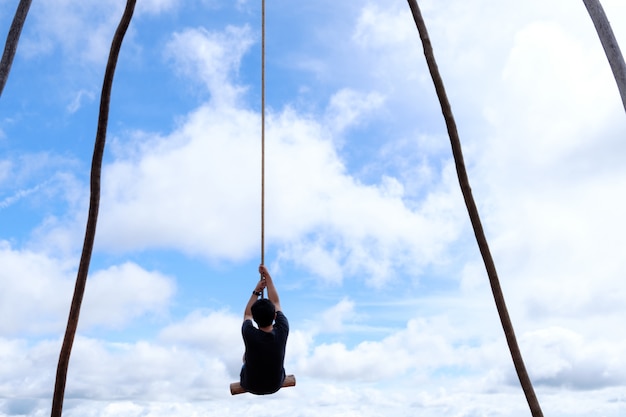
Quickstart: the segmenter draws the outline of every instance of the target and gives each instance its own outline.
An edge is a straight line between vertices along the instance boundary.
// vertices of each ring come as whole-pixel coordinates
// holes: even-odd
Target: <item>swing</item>
[[[235,382],[230,384],[230,389],[231,395],[235,395],[240,394],[247,392],[240,384],[240,382]],[[294,375],[291,374],[286,376],[281,387],[282,388],[288,387],[292,387],[296,385],[296,380]]]
[[[262,50],[261,54],[262,60],[261,70],[262,76],[262,80],[261,84],[262,90],[261,94],[262,100],[261,119],[261,146],[262,150],[261,173],[261,264],[264,264],[264,218],[265,206],[264,202],[265,190],[265,0],[262,0]],[[248,392],[241,386],[240,382],[233,382],[230,385],[231,396]],[[296,385],[296,380],[294,374],[290,374],[286,376],[280,388],[288,387],[292,387]],[[261,295],[264,299],[264,288]]]

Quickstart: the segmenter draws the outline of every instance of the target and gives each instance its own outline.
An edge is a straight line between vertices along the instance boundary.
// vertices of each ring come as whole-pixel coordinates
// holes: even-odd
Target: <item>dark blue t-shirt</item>
[[[277,311],[272,332],[265,332],[254,327],[252,320],[245,320],[242,326],[242,334],[245,346],[245,362],[240,374],[240,382],[242,387],[253,394],[270,394],[278,391],[281,387],[285,377],[284,363],[285,351],[289,330],[289,325],[286,317],[281,311]]]

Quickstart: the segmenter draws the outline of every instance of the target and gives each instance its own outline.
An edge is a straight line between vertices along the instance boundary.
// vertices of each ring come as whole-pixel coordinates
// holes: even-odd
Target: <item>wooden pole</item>
[[[0,96],[1,96],[9,75],[13,60],[16,53],[19,40],[32,0],[20,0],[6,40],[4,51],[0,63]]]
[[[497,309],[517,374],[524,392],[533,417],[544,417],[533,388],[532,383],[527,373],[514,331],[513,325],[508,312],[496,269],[481,222],[477,207],[473,197],[463,157],[460,139],[454,118],[441,75],[440,75],[426,26],[416,0],[408,0],[423,46],[424,52],[430,73],[433,80],[449,135],[459,183],[478,245],[487,271],[493,295]]]
[[[615,78],[623,105],[626,112],[626,64],[608,19],[599,0],[583,0],[584,3],[593,22]]]
[[[116,66],[123,39],[132,17],[137,0],[127,0],[126,8],[114,35],[105,72],[102,89],[98,122],[91,169],[91,188],[89,209],[84,241],[72,300],[65,334],[59,357],[55,382],[51,413],[51,417],[61,417],[65,391],[67,375],[72,348],[79,321],[80,310],[85,289],[95,237],[99,209],[101,169],[106,139],[112,85]]]

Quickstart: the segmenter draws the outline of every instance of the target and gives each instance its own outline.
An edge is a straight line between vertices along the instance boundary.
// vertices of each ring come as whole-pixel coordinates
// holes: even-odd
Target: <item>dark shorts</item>
[[[286,376],[284,369],[280,384],[276,387],[264,387],[260,390],[256,391],[250,389],[248,384],[246,370],[246,365],[245,362],[242,366],[240,373],[240,384],[242,388],[251,393],[259,395],[272,394],[276,392],[281,388]]]

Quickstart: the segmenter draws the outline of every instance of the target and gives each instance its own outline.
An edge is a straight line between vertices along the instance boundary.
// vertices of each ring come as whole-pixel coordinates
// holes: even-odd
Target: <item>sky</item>
[[[266,416],[284,417],[333,416],[514,417],[531,415],[515,373],[459,187],[446,129],[407,2],[396,0],[290,2],[267,0],[265,192],[265,262],[275,281],[291,327],[285,365],[298,384],[271,396],[229,395],[229,384],[238,380],[243,348],[240,330],[245,304],[256,284],[261,256],[261,8],[259,0],[139,0],[120,54],[113,85],[95,246],[67,379],[65,417]],[[419,1],[459,130],[469,178],[529,375],[545,416],[626,416],[626,222],[623,215],[626,204],[626,115],[606,57],[582,1],[423,0]],[[89,176],[103,76],[111,41],[125,4],[122,0],[35,0],[31,7],[0,107],[0,416],[49,416],[56,368],[83,242],[89,197]],[[626,50],[626,2],[602,0],[618,41]],[[5,37],[19,1],[0,0],[0,27]]]

